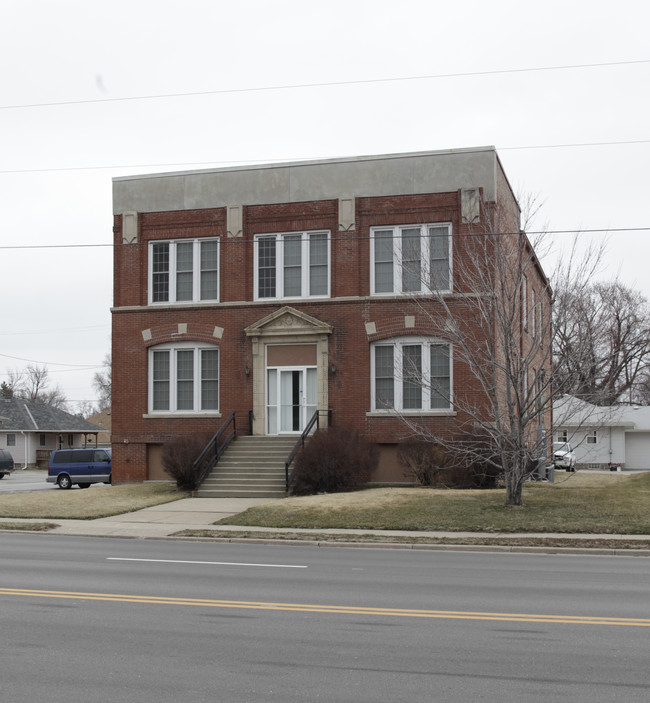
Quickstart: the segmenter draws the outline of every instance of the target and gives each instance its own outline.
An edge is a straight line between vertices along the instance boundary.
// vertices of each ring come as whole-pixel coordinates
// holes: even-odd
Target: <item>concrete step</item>
[[[280,437],[246,436],[238,436],[230,445],[217,465],[194,494],[198,497],[262,497],[277,498],[285,496],[285,461],[299,438],[295,436]]]

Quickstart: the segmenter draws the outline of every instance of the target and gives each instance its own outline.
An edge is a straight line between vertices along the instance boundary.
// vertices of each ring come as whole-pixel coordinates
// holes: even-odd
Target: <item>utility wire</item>
[[[336,157],[319,157],[296,158],[284,157],[269,160],[265,159],[250,160],[183,162],[139,164],[88,166],[79,166],[27,169],[18,169],[0,170],[0,175],[40,173],[56,173],[61,172],[140,169],[194,167],[210,167],[215,168],[242,165],[256,164],[260,165],[281,164],[305,161],[315,161],[335,158]],[[616,146],[650,144],[650,139],[642,140],[625,140],[582,143],[573,143],[542,145],[523,145],[498,147],[496,151],[532,150]]]
[[[19,104],[0,106],[0,110],[29,109],[38,108],[148,100],[167,99],[216,95],[295,90],[301,89],[375,84],[456,78],[552,71],[584,69],[621,66],[638,65],[650,63],[650,59],[642,60],[549,66],[462,72],[442,74],[433,74],[413,76],[405,76],[389,78],[365,79],[267,86],[257,86],[251,87],[175,93],[78,100]]]
[[[525,231],[526,235],[545,235],[582,234],[603,234],[621,232],[650,232],[650,227],[623,227],[619,228],[566,229],[556,230],[537,230]],[[133,247],[133,244],[121,243],[116,244],[103,243],[99,244],[64,244],[58,245],[54,244],[40,245],[8,245],[0,246],[0,250],[29,250],[52,249],[83,248],[106,248]],[[477,232],[462,233],[454,232],[453,237],[498,236],[506,236],[520,234],[520,231],[504,232],[476,231]],[[358,240],[369,240],[371,235],[359,235],[353,236],[341,235],[339,236],[330,236],[327,241],[334,241],[343,240],[347,241]],[[256,238],[227,238],[221,237],[222,242],[229,244],[247,244],[256,242]],[[148,244],[149,240],[136,243],[143,246]],[[437,224],[432,222],[427,224]]]

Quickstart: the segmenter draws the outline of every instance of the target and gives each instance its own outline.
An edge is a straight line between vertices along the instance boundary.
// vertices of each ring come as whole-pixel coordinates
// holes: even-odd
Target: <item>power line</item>
[[[102,366],[87,364],[82,365],[65,363],[34,360],[0,353],[0,357],[31,363],[39,364],[48,366],[52,365],[54,366],[75,367],[66,369],[69,371],[73,371],[77,369],[84,370],[91,370],[97,368],[102,368]]]
[[[78,100],[20,104],[0,106],[0,110],[26,109],[135,101],[166,99],[261,92],[267,92],[316,88],[333,87],[430,80],[539,72],[584,69],[648,64],[650,60],[642,60],[549,66],[462,72],[442,74],[434,74],[385,78],[293,84],[287,85],[261,86],[175,93]]]
[[[270,159],[219,161],[207,161],[193,162],[189,161],[165,163],[133,164],[89,166],[78,166],[26,169],[18,169],[0,170],[0,175],[40,173],[55,173],[81,171],[119,170],[163,168],[198,167],[211,167],[215,168],[241,165],[270,163],[275,164],[320,160],[328,158],[320,156],[304,158],[294,157],[284,157],[277,159]],[[621,140],[600,142],[526,145],[504,146],[498,147],[496,151],[531,150],[615,146],[620,146],[650,144],[650,138],[640,140]]]
[[[526,235],[550,235],[581,234],[602,234],[628,232],[650,232],[650,226],[639,227],[601,228],[579,229],[535,230],[526,231]],[[57,245],[53,244],[39,245],[0,245],[0,250],[28,250],[51,249],[84,248],[118,248],[123,246],[130,247],[135,245],[123,243],[113,244],[104,243],[100,244],[67,244]],[[477,231],[473,232],[463,233],[454,232],[453,237],[471,237],[488,235],[495,236],[507,236],[522,233],[518,231],[492,232],[488,231]],[[336,236],[331,235],[327,241],[352,240],[369,240],[372,236],[364,235],[348,236],[344,235]],[[227,238],[221,237],[222,242],[230,244],[248,244],[256,242],[256,238]],[[149,240],[138,242],[139,246],[148,244]]]

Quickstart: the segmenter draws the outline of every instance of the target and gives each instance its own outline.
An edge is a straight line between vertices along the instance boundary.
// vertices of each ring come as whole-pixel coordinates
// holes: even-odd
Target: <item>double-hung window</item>
[[[374,295],[442,292],[451,291],[451,224],[437,224],[379,227],[371,228],[371,290]]]
[[[377,411],[388,411],[392,410],[425,412],[451,409],[452,401],[452,369],[450,344],[439,341],[412,337],[407,337],[396,340],[387,340],[375,343],[371,346],[372,400],[372,410]]]
[[[149,349],[149,412],[154,413],[186,413],[219,412],[219,349],[214,346],[181,343],[160,345]]]
[[[330,278],[330,257],[329,232],[324,231],[260,235],[255,238],[255,299],[270,299],[324,297],[329,296]]]
[[[193,240],[174,240],[151,242],[149,246],[149,300],[150,304],[213,301],[219,300],[219,239],[195,239]]]

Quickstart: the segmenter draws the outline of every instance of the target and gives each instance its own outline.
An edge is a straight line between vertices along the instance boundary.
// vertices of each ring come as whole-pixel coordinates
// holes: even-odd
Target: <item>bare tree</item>
[[[92,402],[87,400],[78,401],[75,405],[74,414],[83,418],[87,418],[96,413],[97,409]]]
[[[103,363],[103,370],[95,373],[93,379],[93,386],[98,396],[98,403],[100,411],[111,407],[112,379],[112,366],[111,353],[105,355]]]
[[[650,312],[647,299],[641,294],[625,286],[617,280],[609,283],[594,283],[578,291],[572,284],[559,288],[555,308],[555,356],[556,382],[562,391],[595,405],[613,405],[634,399],[633,392],[636,384],[641,388],[650,368]]]
[[[457,457],[458,461],[487,463],[503,472],[506,488],[506,505],[521,506],[523,482],[548,455],[547,432],[550,428],[552,400],[551,289],[528,238],[518,227],[518,212],[485,211],[481,219],[484,225],[471,227],[467,235],[457,235],[454,259],[454,294],[436,293],[442,286],[435,284],[433,269],[419,272],[433,296],[413,295],[411,305],[416,307],[419,318],[426,320],[424,327],[434,336],[450,344],[455,378],[465,379],[451,386],[423,376],[420,367],[404,357],[402,383],[428,386],[430,394],[446,395],[456,414],[456,430],[450,434],[449,425],[402,413],[400,417],[414,435],[434,443]]]
[[[50,385],[49,371],[46,366],[29,365],[22,371],[13,370],[8,373],[7,386],[12,389],[14,396],[46,404],[59,409],[67,409],[67,399],[63,391],[58,385],[52,389]]]

